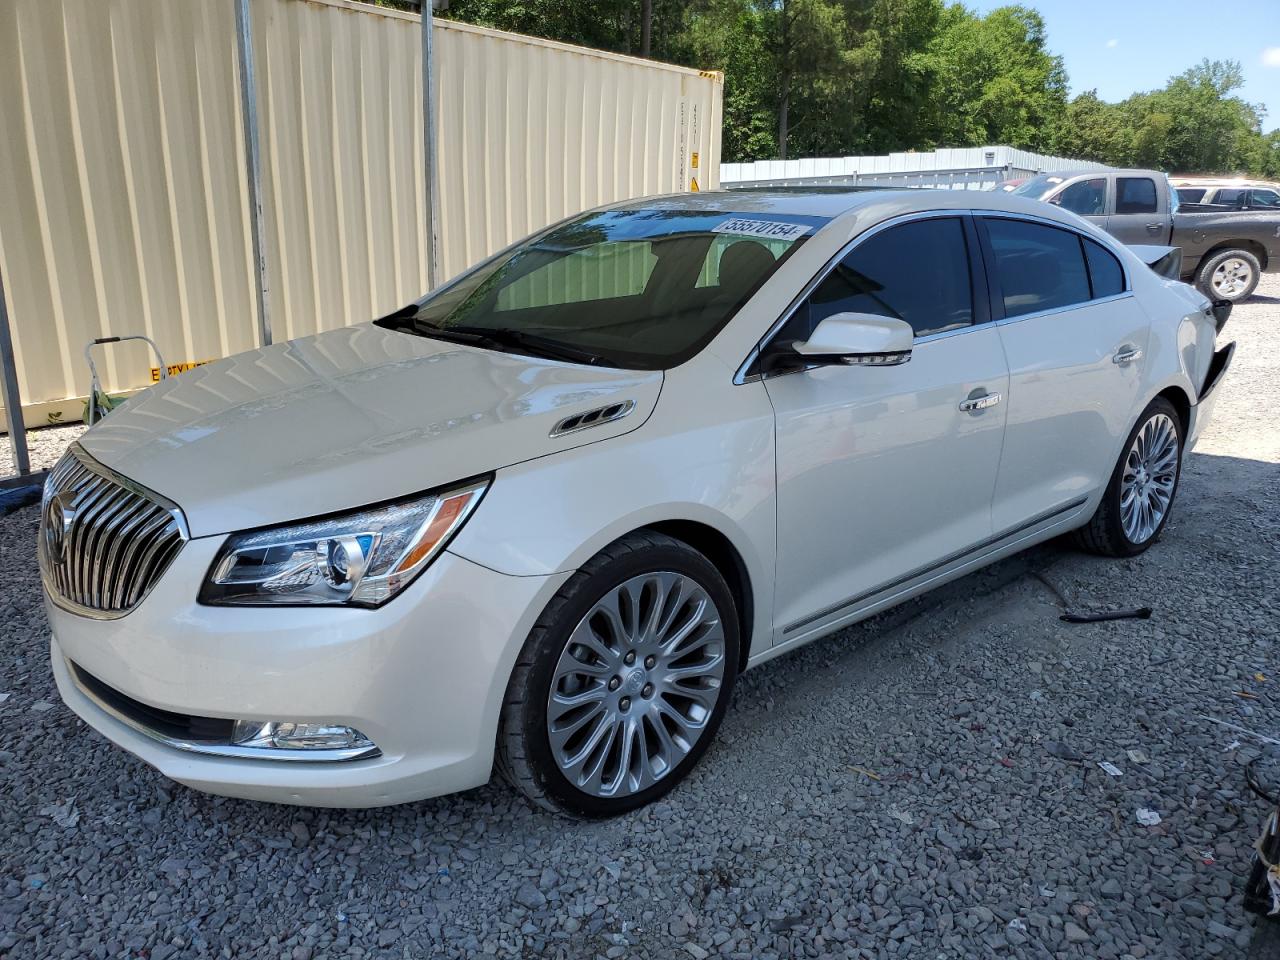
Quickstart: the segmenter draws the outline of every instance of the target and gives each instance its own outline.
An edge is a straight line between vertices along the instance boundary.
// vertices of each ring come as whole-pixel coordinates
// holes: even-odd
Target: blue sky
[[[1063,56],[1073,95],[1095,87],[1103,100],[1118,101],[1135,92],[1162,87],[1169,78],[1205,58],[1239,60],[1247,83],[1240,93],[1247,101],[1263,104],[1268,111],[1262,125],[1267,132],[1280,126],[1280,0],[1233,0],[1229,3],[1208,3],[1203,0],[1022,0],[1023,4],[1038,9],[1046,21],[1050,49]],[[1010,0],[968,0],[965,5],[983,12],[1008,4]]]

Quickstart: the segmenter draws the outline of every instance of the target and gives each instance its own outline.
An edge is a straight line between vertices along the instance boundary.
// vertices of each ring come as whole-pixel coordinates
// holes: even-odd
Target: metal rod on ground
[[[3,382],[4,402],[8,423],[9,438],[12,446],[15,469],[19,477],[30,473],[30,465],[25,427],[11,332],[3,279],[0,274],[0,378]]]
[[[239,83],[242,112],[248,183],[250,227],[258,319],[258,333],[261,346],[272,344],[271,326],[268,309],[267,274],[265,259],[265,232],[261,186],[261,166],[252,31],[250,15],[250,0],[234,0],[236,8],[236,24],[239,70]]]
[[[435,289],[439,276],[438,243],[438,221],[439,199],[437,167],[437,143],[433,46],[433,0],[420,0],[421,22],[422,86],[424,138],[424,166],[427,238],[428,244],[427,275],[428,289]]]

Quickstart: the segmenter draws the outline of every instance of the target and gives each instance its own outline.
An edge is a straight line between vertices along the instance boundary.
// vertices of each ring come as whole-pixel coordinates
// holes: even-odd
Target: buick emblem
[[[65,562],[71,529],[76,517],[76,495],[70,491],[62,491],[51,497],[45,509],[44,537],[47,556],[50,562],[60,564]]]

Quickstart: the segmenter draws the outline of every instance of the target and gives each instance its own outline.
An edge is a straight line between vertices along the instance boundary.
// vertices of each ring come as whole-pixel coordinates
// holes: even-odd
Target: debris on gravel
[[[1178,502],[1161,543],[1134,560],[1101,560],[1053,542],[747,673],[715,744],[688,782],[660,803],[610,822],[572,823],[531,809],[498,783],[461,795],[368,812],[302,809],[209,797],[173,783],[93,733],[62,705],[53,686],[34,550],[38,510],[27,506],[0,521],[0,784],[0,957],[307,958],[334,957],[957,957],[1244,958],[1253,927],[1240,905],[1251,849],[1266,810],[1244,787],[1242,766],[1256,759],[1261,778],[1279,783],[1280,736],[1280,277],[1268,275],[1253,300],[1236,308],[1224,335],[1240,343],[1211,427],[1186,463]],[[1061,612],[1139,607],[1152,606],[1152,618],[1064,625]],[[1159,812],[1154,826],[1138,822],[1139,809]]]

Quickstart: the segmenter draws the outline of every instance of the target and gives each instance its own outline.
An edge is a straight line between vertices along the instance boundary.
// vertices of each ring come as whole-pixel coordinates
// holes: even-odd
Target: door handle
[[[1160,231],[1164,227],[1163,223],[1155,222],[1157,223],[1148,223],[1146,226],[1146,230],[1151,233],[1155,233]]]
[[[964,412],[975,412],[992,407],[1000,403],[1002,398],[1001,393],[990,393],[979,397],[973,397],[962,401],[959,405],[959,409]]]
[[[1113,362],[1121,366],[1140,359],[1143,354],[1142,350],[1135,348],[1127,348],[1119,351],[1113,355]]]

